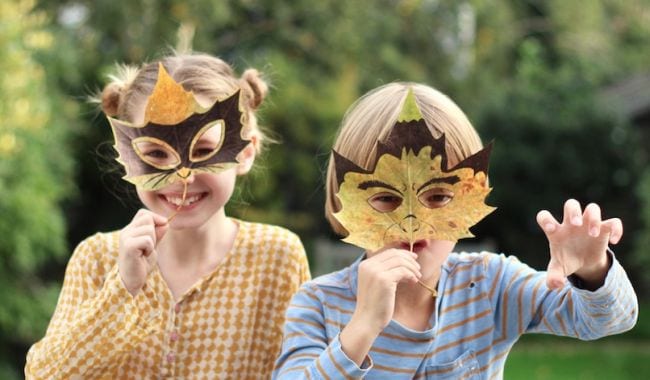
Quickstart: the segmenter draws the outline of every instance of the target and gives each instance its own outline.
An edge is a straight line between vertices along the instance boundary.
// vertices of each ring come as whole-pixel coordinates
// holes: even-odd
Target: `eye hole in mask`
[[[132,141],[133,148],[138,156],[146,163],[158,169],[167,170],[177,167],[181,162],[180,156],[170,145],[163,141],[153,137],[145,136],[137,138]]]
[[[225,120],[219,119],[208,124],[201,128],[198,133],[194,137],[190,146],[190,161],[197,163],[205,161],[214,156],[221,148],[224,141],[225,127]]]
[[[418,199],[422,205],[430,209],[434,209],[443,207],[453,200],[455,194],[451,191],[443,188],[436,187],[427,190],[418,195]]]
[[[381,213],[391,212],[397,209],[403,203],[403,198],[400,196],[390,192],[382,192],[374,195],[368,199],[368,202],[372,208]]]

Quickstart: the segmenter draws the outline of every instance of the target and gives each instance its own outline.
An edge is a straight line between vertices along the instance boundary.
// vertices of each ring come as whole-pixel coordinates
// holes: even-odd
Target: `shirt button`
[[[181,307],[180,303],[177,303],[174,308],[175,312],[178,313],[180,312]]]
[[[171,353],[168,353],[166,358],[169,363],[170,363],[174,362],[175,358],[175,357],[174,353],[170,352]]]
[[[174,331],[174,332],[171,333],[170,336],[171,341],[177,341],[179,337],[178,333]]]

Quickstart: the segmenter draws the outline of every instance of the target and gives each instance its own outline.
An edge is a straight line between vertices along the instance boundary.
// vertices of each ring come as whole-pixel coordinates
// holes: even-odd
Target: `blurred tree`
[[[647,45],[650,41],[650,2],[646,0],[605,0],[586,2],[577,2],[554,0],[547,3],[548,34],[552,35],[553,44],[559,60],[570,60],[578,63],[584,77],[599,82],[611,80],[621,76],[627,76],[640,69],[647,70],[647,63],[650,58],[650,50]]]
[[[65,222],[59,203],[68,196],[73,189],[70,180],[72,166],[67,141],[72,125],[70,116],[77,113],[75,104],[63,98],[56,87],[48,83],[48,68],[39,63],[38,57],[53,47],[53,37],[46,27],[46,14],[32,11],[35,2],[24,0],[0,3],[0,70],[3,74],[0,83],[0,195],[0,284],[0,342],[0,379],[21,378],[10,368],[24,361],[24,344],[35,340],[43,334],[57,298],[60,283],[47,281],[49,274],[41,272],[47,264],[65,257],[67,251]]]
[[[646,281],[644,285],[646,286],[645,291],[649,291],[650,275],[647,270],[650,265],[650,254],[648,254],[648,247],[650,247],[650,168],[647,167],[643,170],[639,179],[639,185],[637,188],[637,195],[640,200],[640,204],[638,208],[639,216],[643,224],[643,229],[636,237],[635,263],[640,267],[639,271]]]
[[[640,148],[635,130],[602,107],[597,107],[597,88],[570,62],[552,70],[544,64],[544,53],[539,43],[532,40],[522,44],[521,57],[514,80],[502,88],[500,95],[485,103],[478,123],[484,138],[496,140],[490,171],[493,186],[492,202],[500,209],[481,226],[488,235],[497,237],[501,249],[510,254],[516,254],[526,262],[542,270],[548,262],[548,252],[546,240],[535,219],[536,212],[548,208],[561,222],[563,201],[570,198],[579,199],[584,207],[588,202],[596,202],[602,207],[604,218],[615,216],[623,219],[629,231],[638,228],[638,218],[635,213],[638,202],[630,195],[637,184],[637,174],[640,169],[635,156]],[[621,252],[621,257],[629,257],[633,241],[628,239],[614,250]]]
[[[551,53],[545,64],[550,67],[558,67],[570,65],[575,76],[588,83],[591,90],[587,97],[600,112],[613,112],[608,117],[613,129],[612,139],[624,142],[619,148],[625,151],[629,168],[634,168],[633,172],[624,175],[625,167],[612,165],[612,174],[621,178],[630,177],[629,185],[621,195],[620,201],[615,201],[617,195],[608,191],[606,195],[618,208],[629,207],[618,215],[625,217],[626,235],[619,250],[632,253],[634,257],[627,262],[650,263],[646,242],[650,237],[650,221],[647,217],[647,211],[650,207],[650,192],[646,191],[645,181],[650,154],[647,147],[650,140],[650,133],[642,124],[634,124],[635,130],[620,124],[633,121],[615,119],[613,115],[625,113],[620,109],[611,109],[627,100],[621,99],[606,103],[594,96],[594,92],[599,91],[605,86],[647,75],[650,58],[650,0],[632,0],[628,1],[606,0],[586,2],[553,1],[547,2],[530,2],[531,6],[535,6],[540,25],[546,25],[538,31],[544,37],[546,51]],[[627,266],[637,280],[650,278],[639,266]],[[641,292],[650,288],[650,281],[646,281],[644,286],[637,281],[637,289]],[[641,100],[628,98],[627,101],[637,103]],[[612,183],[615,190],[617,181]]]

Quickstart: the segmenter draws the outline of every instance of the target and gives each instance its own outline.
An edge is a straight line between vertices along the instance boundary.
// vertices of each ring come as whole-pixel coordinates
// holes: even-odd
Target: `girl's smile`
[[[199,203],[205,199],[208,195],[208,192],[196,192],[192,193],[188,193],[183,201],[183,193],[178,193],[158,194],[158,198],[170,209],[177,211],[180,206],[180,211],[188,211],[193,209],[197,207]]]
[[[223,208],[232,194],[236,180],[236,169],[231,169],[218,173],[203,173],[193,174],[186,179],[188,188],[183,200],[183,185],[179,183],[174,184],[169,187],[156,191],[144,191],[140,189],[136,189],[141,200],[150,210],[160,215],[164,215],[169,218],[174,215],[171,227],[176,229],[191,228],[196,228],[203,225],[217,213],[224,217]]]

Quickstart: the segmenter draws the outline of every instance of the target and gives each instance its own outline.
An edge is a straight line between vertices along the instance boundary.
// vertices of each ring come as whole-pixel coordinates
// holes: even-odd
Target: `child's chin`
[[[181,215],[182,212],[177,215],[173,219],[170,224],[170,228],[175,230],[179,230],[195,228],[200,227],[203,223],[196,218],[189,215]]]

